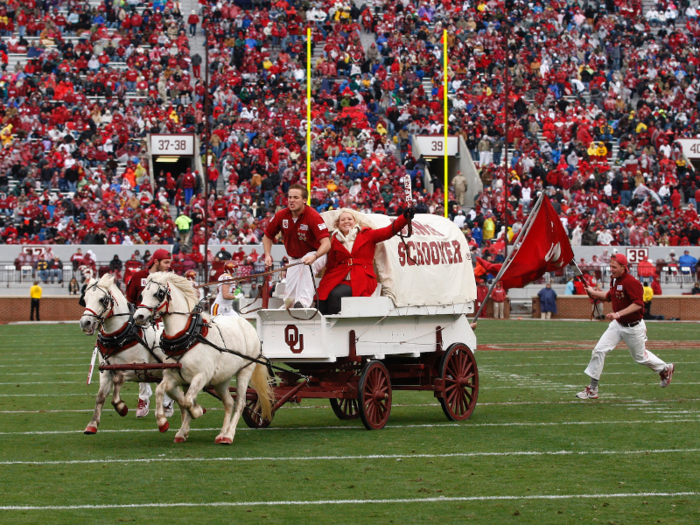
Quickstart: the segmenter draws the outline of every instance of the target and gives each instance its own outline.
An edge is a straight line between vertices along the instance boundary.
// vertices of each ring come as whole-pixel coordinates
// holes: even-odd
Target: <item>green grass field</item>
[[[480,321],[477,333],[481,350],[476,353],[481,379],[479,402],[471,420],[456,424],[448,421],[430,393],[395,392],[391,419],[385,430],[369,432],[358,421],[338,421],[325,399],[280,409],[268,430],[249,430],[242,421],[231,448],[213,444],[224,415],[217,401],[204,394],[199,398],[210,411],[196,422],[187,444],[173,444],[174,428],[164,435],[157,432],[153,412],[143,421],[134,417],[138,386],[126,385],[124,397],[131,411],[122,419],[107,404],[97,436],[82,435],[92,411],[97,384],[84,385],[94,338],[83,336],[77,325],[0,326],[0,523],[305,523],[630,523],[698,523],[700,512],[700,381],[700,327],[695,324],[649,324],[650,348],[663,359],[678,364],[672,385],[660,390],[656,374],[634,363],[625,347],[609,354],[597,401],[578,401],[573,395],[587,383],[583,373],[593,345],[607,325],[601,322]],[[180,426],[176,415],[170,427]]]

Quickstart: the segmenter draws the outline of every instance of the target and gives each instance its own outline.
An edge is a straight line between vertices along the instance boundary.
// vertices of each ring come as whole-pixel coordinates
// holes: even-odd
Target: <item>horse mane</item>
[[[101,277],[97,283],[97,286],[106,290],[109,291],[115,281],[115,276],[110,273],[106,273]]]
[[[185,297],[189,311],[192,311],[196,307],[199,302],[199,295],[197,291],[189,280],[172,272],[156,272],[150,276],[150,280],[154,281],[160,284],[169,284],[178,289]]]

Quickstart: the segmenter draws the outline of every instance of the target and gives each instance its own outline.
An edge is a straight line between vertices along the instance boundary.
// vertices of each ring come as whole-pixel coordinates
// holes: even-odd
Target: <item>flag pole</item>
[[[527,236],[534,220],[533,220],[540,208],[546,194],[542,193],[538,199],[525,224],[519,233],[517,238],[513,244],[513,250],[509,253],[501,268],[488,291],[477,312],[472,323],[476,323],[484,307],[491,296],[493,290],[511,263],[515,254],[516,250],[520,245],[521,239]]]
[[[311,205],[311,123],[311,27],[307,27],[307,32],[307,111],[307,121],[306,154],[307,176],[307,205]]]
[[[448,219],[449,186],[448,161],[448,60],[447,53],[448,49],[447,36],[447,30],[443,29],[443,51],[444,73],[444,98],[443,102],[444,124],[444,217]]]

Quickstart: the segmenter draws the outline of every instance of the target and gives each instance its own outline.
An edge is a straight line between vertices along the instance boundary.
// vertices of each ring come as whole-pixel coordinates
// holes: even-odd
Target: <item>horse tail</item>
[[[260,407],[262,418],[269,421],[272,419],[275,397],[267,367],[262,364],[256,363],[250,382],[253,387],[256,391],[258,395],[258,406]]]

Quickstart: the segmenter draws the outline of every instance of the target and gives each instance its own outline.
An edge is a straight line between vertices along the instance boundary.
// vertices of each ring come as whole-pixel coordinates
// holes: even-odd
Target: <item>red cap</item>
[[[623,266],[626,267],[630,264],[629,263],[627,259],[624,255],[617,253],[618,254],[614,254],[611,256],[611,260],[614,260]]]
[[[172,255],[165,249],[160,248],[156,250],[153,254],[150,260],[149,259],[148,267],[152,266],[156,261],[158,261],[172,258]]]

